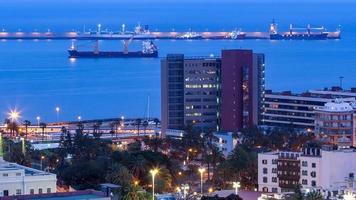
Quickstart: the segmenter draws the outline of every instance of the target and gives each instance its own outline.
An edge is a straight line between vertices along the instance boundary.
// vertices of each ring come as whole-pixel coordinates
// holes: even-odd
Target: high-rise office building
[[[225,131],[238,131],[244,128],[254,126],[252,125],[257,125],[260,120],[260,110],[262,106],[262,102],[264,93],[264,54],[256,54],[251,50],[222,50],[221,82],[221,129]]]
[[[161,77],[162,129],[163,133],[168,129],[184,129],[188,124],[203,131],[213,131],[217,130],[230,131],[237,131],[243,128],[258,124],[260,120],[260,113],[264,92],[264,54],[255,54],[250,50],[222,50],[222,58],[210,57],[186,57],[182,54],[169,54],[166,58],[161,61]]]
[[[218,130],[218,101],[219,74],[221,62],[220,58],[210,57],[186,57],[182,54],[169,54],[166,58],[161,61],[161,89],[162,115],[162,131],[164,132],[168,129],[184,129],[186,125],[191,125],[195,128],[198,128],[203,131]]]

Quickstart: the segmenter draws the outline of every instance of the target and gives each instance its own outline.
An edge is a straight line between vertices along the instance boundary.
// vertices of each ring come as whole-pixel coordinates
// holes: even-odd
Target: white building
[[[233,133],[231,132],[224,132],[220,131],[222,132],[215,132],[214,135],[217,139],[214,143],[223,154],[226,157],[233,151],[236,146],[238,141],[233,137]]]
[[[21,195],[33,194],[56,193],[56,183],[57,179],[55,174],[53,174],[38,170],[13,163],[7,162],[0,157],[0,197],[6,196]]]
[[[326,196],[334,196],[338,194],[343,194],[345,190],[350,189],[356,190],[356,184],[352,184],[356,173],[356,149],[345,148],[336,150],[332,150],[312,148],[307,148],[302,152],[274,152],[262,153],[258,155],[258,179],[259,191],[280,193],[283,192],[293,191],[299,183],[303,189],[310,190],[315,189],[320,191]]]

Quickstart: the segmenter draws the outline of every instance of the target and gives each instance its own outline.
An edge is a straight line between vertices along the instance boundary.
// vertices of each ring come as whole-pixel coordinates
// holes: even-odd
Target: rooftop
[[[54,175],[55,177],[55,174],[54,174],[39,170],[24,166],[18,164],[5,161],[4,161],[2,157],[0,157],[0,171],[19,170],[23,171],[26,177],[27,176],[41,176]]]
[[[104,193],[98,191],[90,190],[84,190],[82,191],[68,192],[58,193],[42,194],[30,195],[10,196],[6,197],[2,197],[2,200],[110,200],[110,197],[106,197]]]
[[[354,109],[351,105],[351,103],[344,102],[342,99],[336,99],[332,102],[329,102],[327,103],[323,106],[316,108],[316,110],[330,112],[350,112],[354,110]]]

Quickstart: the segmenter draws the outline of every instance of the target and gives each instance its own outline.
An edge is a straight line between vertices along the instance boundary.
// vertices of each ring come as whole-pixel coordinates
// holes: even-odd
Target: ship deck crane
[[[132,34],[130,38],[130,39],[122,41],[124,42],[124,51],[123,49],[124,54],[128,54],[128,47],[129,45],[132,41],[134,37],[134,34]]]

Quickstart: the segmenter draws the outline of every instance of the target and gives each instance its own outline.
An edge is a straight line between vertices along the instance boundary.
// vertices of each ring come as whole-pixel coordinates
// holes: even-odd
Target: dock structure
[[[20,31],[16,32],[8,32],[3,29],[0,33],[0,40],[128,40],[132,38],[134,40],[150,40],[159,39],[182,40],[208,40],[206,39],[215,40],[232,40],[255,39],[263,39],[268,40],[273,39],[270,32],[251,32],[235,31],[229,32],[225,31],[217,32],[206,31],[202,32],[178,32],[174,31],[170,32],[157,32],[159,31],[148,32],[78,32],[73,31],[67,32],[53,32],[49,31],[45,32],[41,32],[37,31],[33,32],[24,32]],[[328,35],[324,39],[340,39],[340,34],[339,30],[334,32],[322,32]],[[303,36],[302,40],[312,33],[304,32],[306,33],[300,32],[296,33],[292,32],[280,32],[280,34],[290,35],[297,34]],[[283,39],[289,39],[287,37]]]

